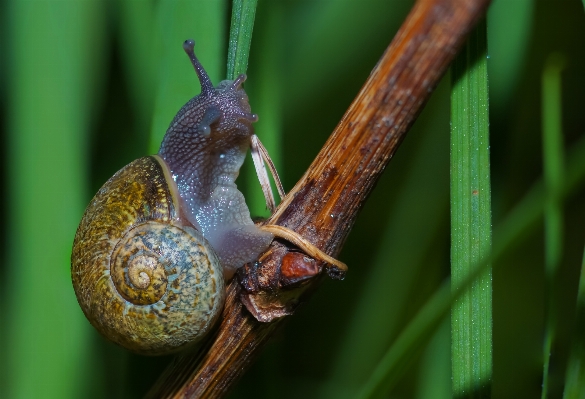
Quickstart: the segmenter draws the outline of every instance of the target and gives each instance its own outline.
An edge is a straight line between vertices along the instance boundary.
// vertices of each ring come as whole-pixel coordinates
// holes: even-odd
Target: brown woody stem
[[[330,137],[303,177],[286,197],[267,223],[282,225],[297,232],[332,257],[338,254],[366,198],[445,71],[472,28],[484,14],[490,0],[418,0],[392,42]],[[185,354],[176,358],[149,393],[150,398],[214,398],[222,396],[243,372],[277,326],[280,320],[269,323],[260,323],[245,309],[240,300],[242,289],[235,278],[228,286],[228,295],[221,324],[215,334],[197,354]],[[263,259],[263,263],[278,263],[286,253],[276,241]]]

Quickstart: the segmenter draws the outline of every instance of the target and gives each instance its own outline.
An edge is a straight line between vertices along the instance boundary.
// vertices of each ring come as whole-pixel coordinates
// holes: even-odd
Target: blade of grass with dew
[[[577,302],[576,317],[572,341],[571,352],[568,363],[566,373],[564,393],[563,399],[585,399],[585,336],[582,331],[585,331],[585,251],[584,249],[577,296]]]
[[[248,62],[257,3],[257,0],[234,0],[232,6],[232,16],[230,29],[228,55],[227,68],[227,79],[234,80],[240,74],[246,73]]]
[[[457,297],[470,287],[475,278],[480,275],[493,263],[498,266],[495,262],[506,250],[512,247],[531,230],[544,212],[545,194],[542,180],[538,181],[524,197],[497,227],[494,231],[494,240],[491,256],[483,261],[479,266],[473,268],[470,275],[452,291],[450,280],[442,285],[429,299],[417,314],[402,331],[394,343],[384,355],[369,379],[364,385],[358,397],[362,399],[384,398],[393,387],[413,355],[440,323],[441,319],[446,316]],[[569,154],[566,170],[566,178],[562,189],[563,197],[567,196],[585,180],[585,138],[574,145]]]
[[[542,75],[542,124],[544,179],[546,198],[544,218],[545,226],[545,267],[546,289],[546,319],[545,333],[543,345],[543,380],[541,398],[544,399],[548,396],[550,359],[552,346],[555,339],[555,333],[557,322],[555,315],[555,303],[554,288],[563,251],[562,245],[563,237],[561,192],[563,185],[563,148],[561,118],[561,72],[566,62],[561,54],[556,53],[550,55],[547,60]]]
[[[487,39],[486,24],[484,19],[470,34],[466,44],[452,65],[451,128],[451,272],[453,288],[457,287],[468,276],[472,270],[491,250],[491,201],[489,147],[488,86],[487,73]],[[489,267],[466,293],[455,302],[451,313],[453,395],[459,398],[489,397],[491,390],[492,368],[492,296],[491,271]]]
[[[106,3],[98,1],[68,2],[25,2],[16,0],[9,3],[9,24],[12,71],[9,93],[9,130],[7,151],[9,170],[9,239],[7,296],[10,302],[6,317],[9,328],[5,352],[8,392],[0,396],[12,398],[74,398],[85,397],[83,388],[93,385],[89,337],[90,327],[79,308],[71,285],[70,264],[71,245],[88,195],[86,144],[91,122],[93,101],[102,87],[104,48]],[[99,395],[100,388],[94,386],[94,395]]]
[[[182,44],[185,40],[191,38],[195,40],[195,51],[199,60],[206,70],[214,84],[220,83],[223,68],[225,50],[224,44],[226,4],[221,1],[161,0],[157,5],[155,20],[157,25],[155,36],[155,59],[160,60],[158,68],[158,82],[149,148],[150,153],[157,153],[163,137],[171,121],[182,106],[189,100],[200,92],[200,84],[188,58],[183,51]]]
[[[282,123],[281,100],[282,84],[284,77],[280,67],[284,49],[283,42],[282,27],[284,20],[284,5],[280,2],[266,2],[258,12],[255,38],[252,48],[252,59],[254,64],[250,69],[250,79],[246,84],[246,90],[249,95],[253,113],[259,114],[259,121],[254,124],[254,129],[269,153],[271,158],[280,174],[282,174]],[[268,217],[269,213],[252,163],[249,159],[244,166],[248,184],[245,197],[252,216]],[[278,204],[278,194],[274,194]]]
[[[253,113],[258,114],[258,122],[254,123],[254,130],[266,148],[282,179],[283,173],[282,144],[283,138],[281,102],[283,74],[281,64],[284,49],[283,42],[284,11],[285,6],[281,1],[261,3],[254,21],[254,40],[251,44],[249,66],[246,72],[248,76],[245,86]],[[233,398],[260,397],[281,397],[283,385],[287,378],[283,371],[283,365],[287,360],[283,353],[281,344],[272,344],[265,348],[253,367],[260,370],[263,386],[259,389],[253,374],[247,373],[243,378],[241,383],[235,385],[228,397]],[[258,180],[252,159],[248,156],[242,170],[242,176],[245,182],[242,188],[252,218],[261,217],[267,218],[270,214],[266,206],[266,202]],[[280,201],[278,195],[272,186],[277,205]],[[240,188],[240,179],[236,182]],[[234,76],[238,74],[236,67]]]

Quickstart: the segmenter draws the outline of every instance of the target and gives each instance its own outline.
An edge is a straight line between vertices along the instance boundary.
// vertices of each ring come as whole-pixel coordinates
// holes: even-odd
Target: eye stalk
[[[201,86],[201,95],[211,95],[214,89],[213,85],[207,73],[197,58],[194,52],[194,48],[195,42],[191,39],[187,39],[183,44],[184,50],[189,57],[194,68],[198,76]],[[245,81],[245,74],[244,79]]]
[[[232,83],[230,87],[230,89],[235,91],[241,88],[241,85],[245,82],[247,78],[246,74],[240,74]]]

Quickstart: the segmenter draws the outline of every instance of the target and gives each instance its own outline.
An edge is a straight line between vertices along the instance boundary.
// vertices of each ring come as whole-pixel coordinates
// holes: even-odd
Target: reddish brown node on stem
[[[267,223],[284,226],[300,234],[329,255],[337,256],[360,208],[432,91],[463,43],[468,33],[485,12],[490,0],[418,0],[391,44],[380,60],[329,140],[301,180],[282,201]],[[285,315],[289,314],[319,284],[321,273],[302,284],[281,290],[271,288],[280,286],[279,268],[288,250],[276,239],[262,259],[254,279],[243,277],[249,284],[240,285],[239,280],[229,284],[224,314],[214,341],[204,347],[205,351],[193,356],[186,356],[174,362],[151,390],[149,397],[156,398],[186,397],[217,398],[222,396],[247,367]],[[354,150],[366,147],[372,151],[362,153]],[[257,291],[250,289],[263,286],[270,289]],[[242,308],[243,303],[252,314]]]
[[[281,267],[281,274],[280,281],[284,286],[296,284],[307,280],[315,276],[320,273],[320,268],[315,260],[302,253],[296,252],[289,252],[283,257]]]

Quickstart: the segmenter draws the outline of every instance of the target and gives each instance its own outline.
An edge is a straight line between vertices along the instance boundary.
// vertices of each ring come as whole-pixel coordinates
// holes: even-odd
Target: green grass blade
[[[555,336],[556,325],[554,288],[557,274],[562,255],[562,245],[563,237],[561,192],[563,184],[563,150],[561,116],[561,72],[564,67],[565,61],[561,55],[553,54],[547,59],[542,76],[542,122],[543,144],[544,177],[546,192],[546,200],[544,217],[545,225],[545,265],[547,308],[545,334],[543,346],[543,380],[541,398],[545,399],[548,395],[550,356]]]
[[[230,29],[228,55],[227,72],[227,79],[235,79],[239,74],[246,73],[248,62],[257,3],[257,0],[234,0],[232,6],[232,16]]]
[[[585,399],[585,336],[582,331],[585,331],[585,251],[584,251],[580,275],[579,285],[577,297],[577,307],[571,351],[566,373],[564,393],[563,399]]]
[[[470,289],[477,278],[489,269],[490,262],[494,260],[495,256],[482,260],[472,269],[468,275],[457,284],[453,284],[449,278],[425,303],[414,317],[403,330],[396,340],[383,357],[367,382],[363,386],[358,398],[362,399],[385,398],[409,365],[419,349],[432,335],[454,304],[458,300]]]
[[[384,355],[369,379],[363,386],[358,398],[367,399],[386,397],[388,393],[392,388],[410,360],[436,327],[440,324],[441,319],[447,315],[453,303],[464,291],[470,287],[475,278],[485,271],[490,262],[494,263],[504,252],[512,247],[531,230],[544,212],[545,194],[543,182],[539,180],[517,205],[494,230],[494,241],[490,258],[483,261],[481,267],[474,267],[465,280],[458,284],[456,289],[450,289],[450,280],[440,287],[425,304],[413,319],[407,325],[393,344]],[[566,177],[562,192],[564,196],[568,195],[585,180],[585,138],[575,144],[569,154],[566,170]]]
[[[451,129],[451,266],[452,283],[455,288],[470,274],[472,270],[491,250],[491,207],[487,63],[487,48],[486,25],[484,20],[471,33],[465,46],[452,64]],[[492,296],[491,273],[489,268],[454,305],[451,313],[453,396],[460,398],[490,397],[491,389],[492,367]]]
[[[9,3],[9,29],[11,72],[9,98],[8,144],[9,186],[5,192],[9,197],[9,226],[6,294],[9,304],[5,317],[8,327],[8,344],[3,342],[6,366],[8,393],[0,392],[0,396],[11,398],[72,398],[87,397],[82,389],[89,387],[92,378],[90,327],[79,308],[71,285],[70,266],[71,248],[76,229],[86,204],[88,191],[86,147],[96,92],[103,86],[104,28],[106,3],[99,1],[65,2],[36,1],[32,2],[15,0]],[[99,395],[99,387],[93,394]]]
[[[222,74],[225,57],[224,43],[226,6],[224,2],[218,1],[195,2],[188,0],[162,0],[157,4],[156,17],[157,30],[155,35],[156,45],[154,50],[156,59],[160,62],[156,69],[158,73],[158,83],[149,149],[151,153],[157,153],[162,139],[171,121],[182,106],[189,100],[200,92],[200,86],[196,75],[182,47],[184,40],[191,38],[195,40],[195,52],[209,75],[213,83],[217,84],[223,78]]]
[[[252,49],[254,49],[248,82],[246,82],[246,90],[250,98],[252,112],[259,114],[259,121],[253,125],[256,133],[268,151],[281,177],[283,173],[282,150],[282,83],[285,78],[281,68],[284,48],[282,44],[284,40],[281,27],[284,21],[284,14],[282,2],[266,2],[258,13],[258,20],[256,24],[256,34]],[[269,212],[251,160],[245,163],[245,172],[247,176],[246,202],[253,217],[269,217]],[[279,202],[277,193],[273,190],[277,204]]]
[[[547,60],[542,77],[542,111],[544,176],[547,193],[545,216],[545,264],[547,277],[551,278],[556,274],[562,255],[562,212],[560,198],[563,185],[564,161],[561,119],[562,119],[561,106],[561,73],[565,63],[564,57],[558,54],[554,54]]]
[[[392,346],[385,354],[357,397],[361,399],[384,398],[396,383],[404,370],[408,365],[417,348],[423,345],[443,319],[448,313],[450,307],[451,291],[450,281],[446,281],[431,297],[401,333]]]
[[[495,239],[492,252],[492,256],[496,258],[506,249],[516,245],[519,239],[523,238],[525,233],[529,231],[529,228],[534,227],[540,216],[544,212],[546,197],[544,183],[542,180],[535,183],[528,193],[524,197],[521,203],[513,209],[497,227],[494,232]],[[578,143],[574,144],[568,156],[565,170],[566,172],[563,187],[561,192],[563,197],[567,196],[578,187],[585,177],[585,139],[581,139]]]

